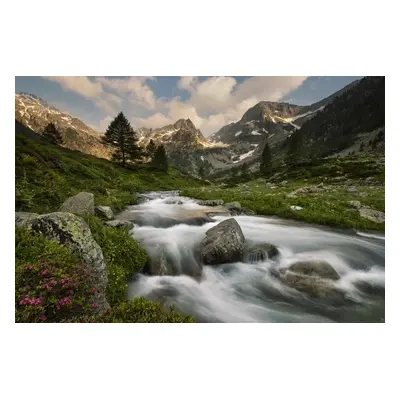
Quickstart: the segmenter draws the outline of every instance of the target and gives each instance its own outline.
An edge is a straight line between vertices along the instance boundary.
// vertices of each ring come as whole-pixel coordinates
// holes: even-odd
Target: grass
[[[267,187],[264,180],[258,179],[232,187],[213,186],[190,188],[183,190],[183,195],[205,200],[210,199],[222,199],[226,202],[239,201],[242,206],[250,209],[261,215],[272,215],[305,222],[343,228],[351,228],[367,230],[385,231],[385,223],[376,223],[360,217],[358,212],[348,204],[349,200],[359,200],[362,204],[380,211],[385,211],[384,186],[368,186],[363,182],[352,181],[350,186],[355,186],[356,192],[347,192],[348,184],[344,185],[323,180],[324,184],[332,186],[329,190],[317,193],[299,195],[295,198],[288,197],[289,193],[298,188],[322,182],[320,180],[297,180],[289,181],[284,185],[277,184],[275,188]],[[290,209],[291,205],[303,207],[298,211]],[[367,197],[362,197],[359,193],[366,193]]]
[[[129,233],[128,229],[124,228],[114,228],[105,226],[99,218],[94,216],[86,216],[85,219],[89,226],[95,240],[101,248],[108,268],[108,283],[106,297],[111,306],[126,300],[128,287],[127,283],[134,273],[142,269],[147,261],[147,255],[145,250],[141,248]]]
[[[110,205],[115,212],[122,210],[127,204],[135,204],[136,200],[135,193],[148,190],[168,190],[181,189],[189,186],[194,187],[199,186],[201,181],[170,167],[168,173],[155,170],[147,165],[142,165],[135,168],[127,169],[106,160],[46,143],[39,135],[29,135],[16,131],[15,171],[16,179],[15,205],[17,211],[22,211],[42,213],[56,211],[67,198],[82,191],[94,193],[96,205]]]

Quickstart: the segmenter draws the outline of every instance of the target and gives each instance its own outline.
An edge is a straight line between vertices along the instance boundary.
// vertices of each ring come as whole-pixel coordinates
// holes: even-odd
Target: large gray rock
[[[362,206],[364,207],[359,208],[359,213],[362,218],[365,218],[373,222],[380,223],[386,222],[385,221],[385,213],[371,208],[366,206]]]
[[[313,276],[317,276],[323,278],[337,280],[341,277],[339,275],[336,271],[328,262],[320,260],[311,260],[309,261],[299,261],[291,265],[288,269],[291,272],[304,275]]]
[[[243,233],[239,225],[235,219],[231,218],[220,223],[206,232],[206,236],[201,243],[200,250],[201,258],[204,264],[213,265],[218,264],[239,262],[243,260],[245,240]]]
[[[268,243],[262,244],[251,244],[246,246],[245,253],[245,261],[252,263],[263,262],[269,259],[273,259],[279,255],[279,251],[275,245]]]
[[[94,285],[97,290],[93,300],[97,303],[99,310],[109,307],[105,297],[105,293],[108,279],[107,274],[107,269],[102,250],[94,239],[88,226],[83,219],[71,213],[59,212],[49,213],[51,214],[38,215],[34,218],[26,218],[23,222],[19,219],[19,226],[23,226],[32,231],[44,235],[47,239],[55,241],[71,249],[81,260],[83,264],[87,267],[94,279]]]
[[[61,212],[67,212],[72,213],[78,215],[94,215],[95,211],[94,206],[94,195],[91,193],[85,192],[81,192],[76,195],[69,198],[62,204],[59,210]]]
[[[349,204],[358,209],[359,214],[361,217],[377,223],[381,223],[385,222],[385,213],[377,210],[372,209],[371,207],[362,205],[360,201],[356,201],[352,200],[353,201],[349,201]]]
[[[17,227],[21,227],[23,226],[30,221],[35,219],[40,215],[35,213],[21,212],[16,212],[15,215],[15,224]]]
[[[95,209],[95,214],[101,218],[104,219],[108,220],[112,220],[114,217],[113,211],[112,211],[111,207],[107,206],[96,206]]]
[[[276,276],[277,278],[290,287],[311,297],[318,298],[330,303],[341,304],[345,301],[345,294],[334,286],[334,282],[340,278],[338,274],[330,264],[324,261],[302,261],[294,264],[287,268],[281,269]]]

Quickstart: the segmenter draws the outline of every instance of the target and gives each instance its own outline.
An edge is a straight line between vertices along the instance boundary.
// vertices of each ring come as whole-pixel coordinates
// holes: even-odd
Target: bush
[[[76,258],[69,249],[55,242],[49,241],[41,235],[34,234],[22,228],[16,228],[16,279],[15,302],[16,311],[15,318],[16,322],[65,322],[83,314],[92,315],[96,305],[90,301],[96,290],[93,286],[91,275],[85,266],[79,265]]]
[[[127,282],[135,272],[140,271],[145,265],[147,258],[146,250],[142,249],[129,233],[128,229],[114,228],[105,226],[99,217],[92,216],[87,216],[85,219],[89,226],[95,240],[102,249],[108,268],[108,276],[107,299],[112,306],[126,299],[127,293]]]
[[[168,310],[163,309],[160,303],[148,300],[142,297],[138,297],[130,301],[125,301],[98,316],[93,316],[78,318],[73,322],[92,322],[115,323],[191,323],[195,322],[194,318],[190,316],[183,316],[176,311],[173,306]]]
[[[66,247],[58,243],[47,240],[44,236],[33,233],[23,228],[16,228],[16,277],[15,300],[15,321],[24,323],[47,322],[155,322],[195,322],[192,317],[182,316],[172,308],[168,311],[163,309],[160,303],[151,301],[144,298],[136,298],[132,301],[124,301],[107,310],[100,313],[96,312],[96,304],[91,300],[95,290],[92,284],[92,279],[86,267],[78,263],[76,256]],[[129,252],[133,250],[135,246],[139,249],[131,254],[136,261],[131,264],[129,256],[125,260],[128,265],[127,269],[113,265],[109,271],[109,278],[111,285],[108,289],[111,293],[113,299],[126,297],[126,282],[127,272],[129,268],[137,267],[143,260],[144,251],[137,246],[136,242],[132,239],[133,244],[128,242]],[[93,218],[92,222],[93,232],[97,232],[97,237],[104,233],[104,239],[108,238],[115,245],[115,232],[101,233],[97,225],[97,221]],[[123,253],[118,251],[113,253],[108,249],[104,252],[107,259],[114,255],[116,260],[120,261]],[[121,230],[123,237],[129,236],[127,231]],[[120,275],[118,279],[113,276],[113,270]]]

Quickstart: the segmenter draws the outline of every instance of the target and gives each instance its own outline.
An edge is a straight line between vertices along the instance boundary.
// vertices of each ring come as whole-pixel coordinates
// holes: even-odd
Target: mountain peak
[[[195,126],[191,120],[189,119],[184,119],[182,118],[175,122],[174,127],[178,129],[184,129],[193,130],[197,130]]]

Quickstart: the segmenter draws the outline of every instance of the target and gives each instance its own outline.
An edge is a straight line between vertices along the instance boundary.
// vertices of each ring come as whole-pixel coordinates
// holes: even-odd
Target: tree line
[[[113,161],[120,164],[124,167],[130,164],[134,164],[143,163],[144,159],[149,159],[152,166],[159,170],[168,171],[168,160],[166,151],[163,145],[156,145],[152,139],[145,149],[138,144],[138,136],[127,119],[121,111],[110,123],[102,139],[103,144],[107,145],[113,150],[112,157]],[[52,144],[60,145],[64,144],[62,135],[53,122],[47,125],[41,135]]]

